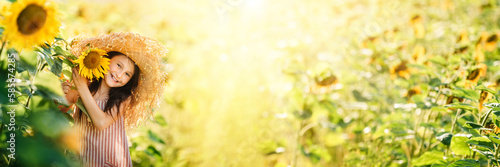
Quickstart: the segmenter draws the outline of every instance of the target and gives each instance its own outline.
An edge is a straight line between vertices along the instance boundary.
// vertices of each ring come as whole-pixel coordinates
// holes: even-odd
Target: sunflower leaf
[[[466,103],[451,103],[453,104],[449,104],[445,106],[447,108],[462,109],[470,111],[476,111],[477,109],[476,107]]]
[[[7,50],[8,54],[14,54],[18,55],[19,59],[17,68],[18,72],[28,71],[29,73],[34,74],[36,73],[37,69],[37,56],[35,52],[31,51],[24,52],[23,54],[19,54],[18,52],[13,49]]]
[[[30,104],[30,109],[33,113],[33,115],[29,117],[30,122],[32,123],[32,127],[39,131],[43,134],[50,137],[55,138],[64,131],[70,128],[69,120],[60,112],[58,112],[58,107],[53,101],[42,96],[33,96],[32,100]]]
[[[69,60],[68,59],[64,59],[63,62],[65,64],[72,68],[76,65],[75,64]]]
[[[46,61],[49,66],[52,66],[53,65],[53,61],[52,56],[47,55],[45,52],[41,51],[38,51],[36,52],[38,56],[39,56],[44,60]]]
[[[474,90],[467,89],[463,89],[457,88],[459,89],[452,90],[452,94],[457,97],[466,98],[477,102],[479,100],[480,94]]]
[[[61,46],[55,46],[54,49],[55,53],[58,54],[63,55],[64,56],[72,54],[70,53],[67,51],[64,50],[64,48],[63,50]]]
[[[66,104],[68,103],[64,95],[61,85],[57,76],[50,72],[46,71],[40,71],[36,76],[32,84],[36,87],[35,92],[36,94],[46,98],[54,100],[61,104]]]
[[[493,94],[494,95],[496,95],[497,92],[494,90],[490,88],[485,87],[484,85],[479,85],[481,86],[477,86],[476,89],[477,90],[483,90]]]
[[[482,147],[492,150],[494,150],[494,147],[492,142],[488,137],[484,137],[485,136],[481,137],[475,137],[470,139],[465,142],[472,145],[480,146],[478,147]]]
[[[470,149],[467,143],[465,142],[469,139],[467,137],[455,135],[455,136],[452,137],[450,144],[450,148],[455,154],[460,155],[466,155],[470,153]]]
[[[59,77],[61,76],[62,68],[62,66],[63,60],[62,60],[58,58],[56,58],[55,60],[54,58],[54,63],[50,68],[51,72],[52,72],[58,76]]]
[[[438,64],[444,66],[448,63],[445,58],[441,57],[442,56],[438,56],[430,58],[429,58],[428,62],[429,60],[430,62]]]
[[[477,160],[471,159],[461,159],[463,160],[458,160],[447,166],[450,167],[458,167],[463,166],[474,167],[478,167],[480,166],[478,162],[475,161]]]
[[[81,98],[78,98],[78,99],[77,103],[75,103],[80,110],[87,115],[87,116],[90,120],[92,123],[92,120],[89,115],[85,107],[84,106],[83,102]]]

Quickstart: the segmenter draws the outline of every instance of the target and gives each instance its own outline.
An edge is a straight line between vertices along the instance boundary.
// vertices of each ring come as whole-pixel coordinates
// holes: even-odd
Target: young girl
[[[67,82],[63,83],[63,88],[68,102],[75,103],[80,97],[86,109],[88,116],[78,109],[73,116],[75,120],[75,128],[78,132],[77,138],[81,141],[80,151],[78,152],[84,166],[132,166],[125,128],[131,129],[145,119],[150,109],[154,107],[161,96],[166,79],[166,74],[162,69],[164,65],[160,58],[165,55],[167,50],[155,40],[132,33],[114,33],[93,38],[73,40],[71,52],[77,56],[89,47],[102,49],[106,51],[110,60],[109,69],[104,77],[90,83],[86,78],[80,75],[77,68],[73,69],[73,80],[76,90],[70,88],[71,84]]]

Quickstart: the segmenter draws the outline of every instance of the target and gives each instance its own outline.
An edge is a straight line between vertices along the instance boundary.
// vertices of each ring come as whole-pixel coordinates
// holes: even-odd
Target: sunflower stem
[[[461,112],[461,109],[457,109],[457,111],[455,119],[453,120],[451,129],[450,133],[453,134],[454,128],[459,116],[460,116]]]
[[[495,155],[495,162],[498,164],[496,165],[500,165],[498,163],[498,156],[500,148],[500,146],[499,144],[496,148],[495,153],[494,157]]]

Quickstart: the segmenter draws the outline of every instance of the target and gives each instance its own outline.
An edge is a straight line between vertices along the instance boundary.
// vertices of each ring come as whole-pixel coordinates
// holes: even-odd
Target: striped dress
[[[79,156],[84,166],[95,167],[128,167],[132,166],[126,133],[124,124],[123,115],[119,118],[108,127],[106,129],[100,130],[95,129],[91,122],[87,121],[86,115],[82,115],[83,120],[78,119],[81,112],[76,112],[79,114],[74,114],[76,128],[79,132],[77,136],[81,142]],[[104,109],[106,101],[96,101],[98,105],[102,109]]]

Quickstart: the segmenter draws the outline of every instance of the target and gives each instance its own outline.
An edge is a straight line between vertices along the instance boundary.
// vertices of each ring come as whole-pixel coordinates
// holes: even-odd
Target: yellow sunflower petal
[[[93,48],[83,52],[82,53],[77,61],[79,63],[82,76],[86,77],[86,78],[90,79],[97,78],[95,79],[103,78],[105,73],[106,73],[109,68],[109,59],[105,57],[103,57],[107,55],[105,51],[101,49]]]
[[[46,43],[52,43],[54,38],[59,32],[59,28],[61,24],[56,18],[59,14],[55,9],[55,4],[50,1],[42,0],[18,0],[12,4],[7,13],[2,21],[5,26],[5,30],[4,32],[9,42],[9,45],[18,50],[30,49],[34,46],[40,45]]]

